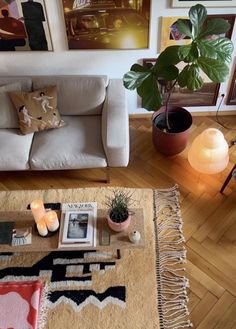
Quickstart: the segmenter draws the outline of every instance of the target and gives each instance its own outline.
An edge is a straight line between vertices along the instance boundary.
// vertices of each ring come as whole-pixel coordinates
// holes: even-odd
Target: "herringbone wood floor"
[[[184,221],[184,232],[186,240],[188,262],[186,266],[191,286],[189,291],[191,319],[196,329],[236,329],[236,181],[232,180],[226,189],[224,195],[219,194],[220,187],[236,160],[236,146],[230,148],[230,162],[227,168],[222,173],[210,176],[197,173],[189,165],[187,159],[187,149],[179,155],[171,158],[165,157],[155,151],[151,141],[151,129],[150,118],[131,118],[130,123],[131,149],[131,156],[128,168],[117,168],[111,170],[111,186],[118,186],[155,188],[160,187],[169,187],[176,183],[180,186],[181,198],[181,208]],[[107,186],[103,181],[105,174],[100,170],[82,170],[80,171],[46,172],[26,172],[0,173],[0,190],[64,188],[99,186]],[[194,117],[191,140],[203,130],[209,127],[220,127],[224,133],[226,138],[229,142],[236,137],[236,116],[221,117],[222,122],[231,129],[225,129],[217,125],[214,118],[204,117]]]

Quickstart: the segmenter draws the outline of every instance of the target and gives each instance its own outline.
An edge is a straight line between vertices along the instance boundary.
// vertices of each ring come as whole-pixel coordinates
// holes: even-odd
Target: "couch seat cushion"
[[[0,171],[17,170],[24,170],[29,169],[29,155],[33,137],[33,134],[23,135],[19,135],[19,129],[0,129]]]
[[[61,118],[68,124],[60,129],[40,132],[35,135],[30,156],[30,166],[32,170],[53,170],[74,169],[89,168],[106,167],[107,165],[106,157],[103,149],[101,135],[101,116],[65,116]]]

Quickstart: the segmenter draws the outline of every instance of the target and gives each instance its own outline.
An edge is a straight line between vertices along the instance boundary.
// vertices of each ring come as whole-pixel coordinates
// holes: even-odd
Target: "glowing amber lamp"
[[[221,131],[217,129],[213,128],[209,128],[204,130],[200,135],[196,137],[191,146],[188,153],[188,160],[191,166],[196,170],[202,173],[207,174],[213,174],[218,173],[224,170],[227,166],[229,160],[228,149],[228,145]]]

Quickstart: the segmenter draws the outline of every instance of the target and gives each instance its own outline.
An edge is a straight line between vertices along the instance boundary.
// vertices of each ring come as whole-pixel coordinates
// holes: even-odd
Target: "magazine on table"
[[[97,202],[85,202],[83,203],[62,203],[61,210],[61,223],[59,235],[59,241],[58,248],[77,248],[96,247],[96,231],[97,209]]]
[[[67,211],[65,214],[64,221],[64,225],[62,238],[62,242],[65,243],[89,242],[92,241],[93,227],[93,213],[88,211],[78,211],[74,210],[76,211]]]

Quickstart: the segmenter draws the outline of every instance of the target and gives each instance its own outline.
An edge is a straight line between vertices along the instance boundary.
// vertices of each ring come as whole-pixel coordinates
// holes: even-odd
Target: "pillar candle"
[[[44,216],[46,212],[44,206],[44,204],[42,200],[38,199],[39,200],[33,200],[30,205],[31,210],[36,223]]]
[[[45,224],[44,220],[39,220],[36,225],[37,225],[37,227],[38,231],[41,236],[46,236],[48,234],[48,230],[46,226],[46,222]]]
[[[57,213],[54,211],[48,211],[43,218],[43,219],[45,222],[48,229],[48,230],[52,232],[57,230],[59,226],[59,223]]]

